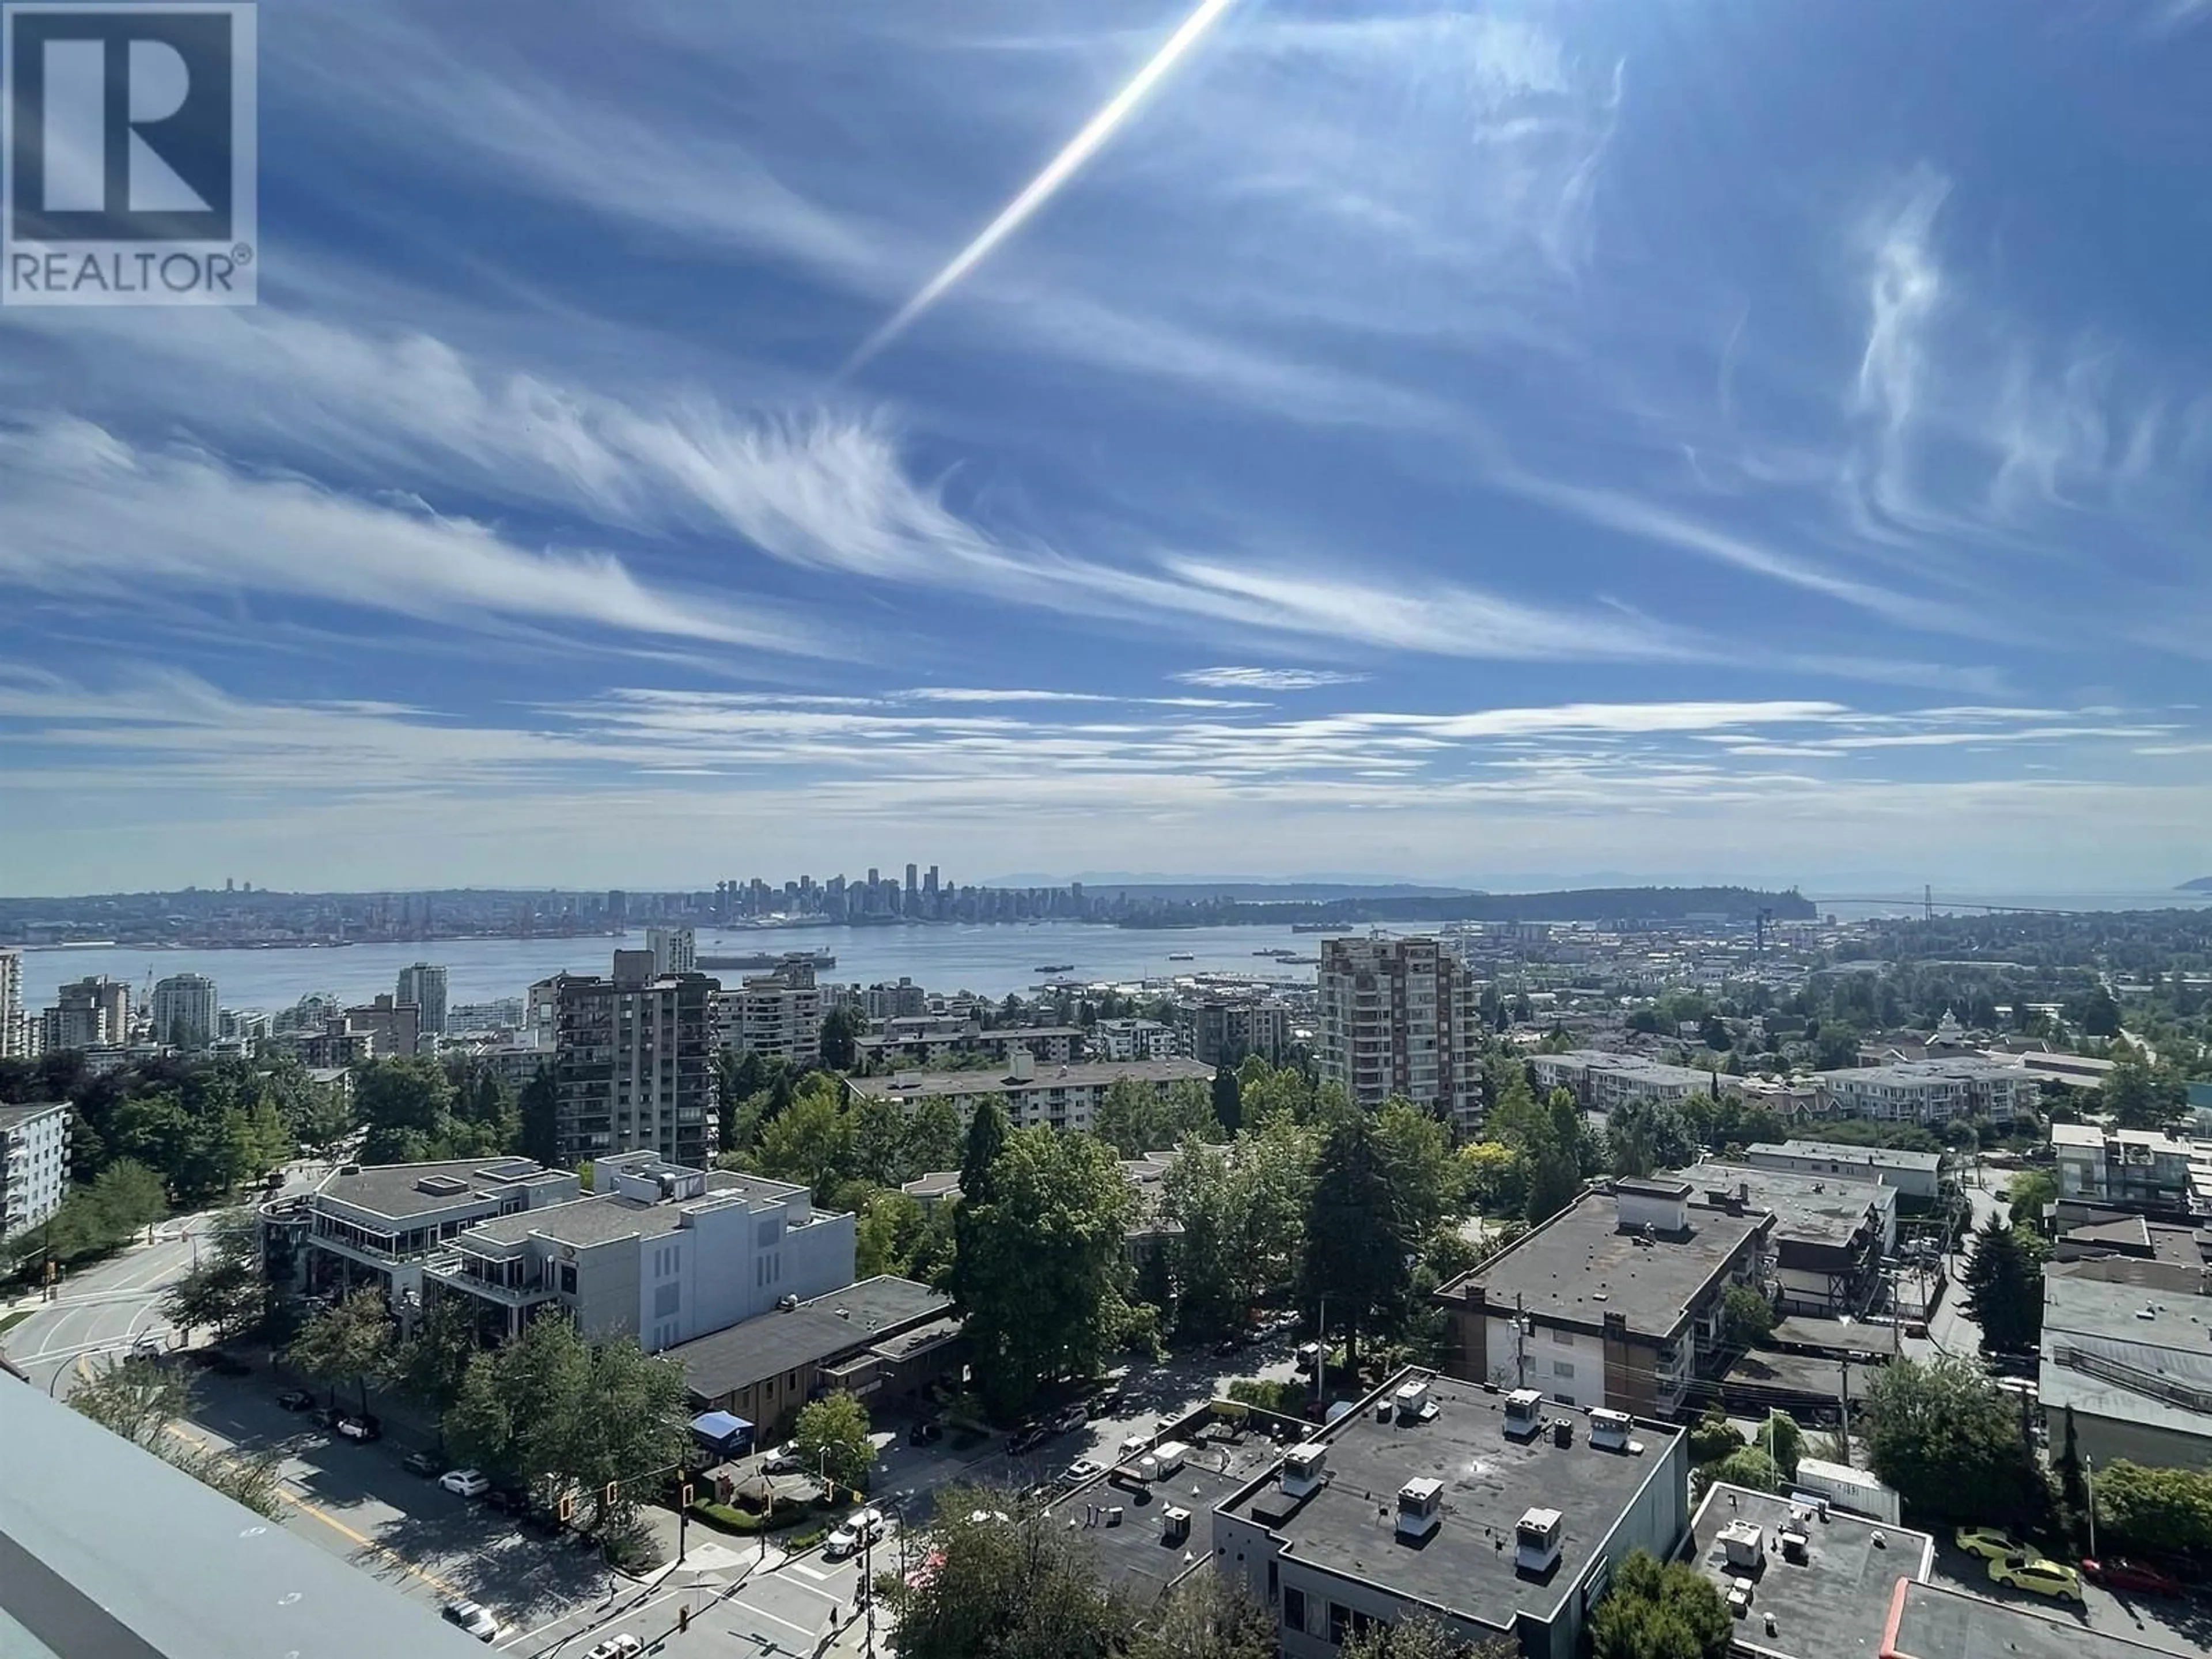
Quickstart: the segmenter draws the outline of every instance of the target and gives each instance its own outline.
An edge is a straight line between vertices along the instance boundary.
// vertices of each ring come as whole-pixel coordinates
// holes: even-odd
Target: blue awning
[[[720,1410],[705,1413],[692,1419],[690,1426],[695,1434],[708,1441],[724,1443],[750,1433],[754,1426],[751,1423],[730,1413]]]

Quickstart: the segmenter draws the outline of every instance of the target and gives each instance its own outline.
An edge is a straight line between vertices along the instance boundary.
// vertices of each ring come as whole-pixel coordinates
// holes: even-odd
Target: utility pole
[[[2083,1460],[2085,1489],[2087,1503],[2087,1523],[2089,1553],[2093,1559],[2097,1553],[2094,1477],[2094,1456],[2084,1455]]]
[[[1848,1379],[1849,1358],[1845,1358],[1838,1360],[1839,1389],[1839,1442],[1847,1465],[1850,1460],[1850,1435],[1849,1413]]]
[[[1516,1389],[1526,1388],[1526,1339],[1530,1324],[1523,1309],[1523,1296],[1516,1291],[1514,1322],[1516,1352]]]
[[[1325,1425],[1327,1419],[1326,1374],[1327,1357],[1328,1350],[1326,1319],[1326,1295],[1320,1298],[1315,1372],[1315,1402],[1322,1414],[1320,1420]]]

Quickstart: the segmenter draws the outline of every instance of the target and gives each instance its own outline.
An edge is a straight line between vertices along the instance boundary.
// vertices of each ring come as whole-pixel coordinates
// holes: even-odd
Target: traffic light
[[[558,1518],[564,1525],[573,1519],[575,1501],[572,1493],[563,1492],[559,1497],[556,1510]]]
[[[679,1507],[688,1509],[694,1502],[694,1488],[692,1483],[686,1481],[679,1487]]]
[[[619,1483],[611,1480],[605,1486],[602,1493],[604,1504],[609,1508],[612,1508],[618,1502],[619,1493]]]

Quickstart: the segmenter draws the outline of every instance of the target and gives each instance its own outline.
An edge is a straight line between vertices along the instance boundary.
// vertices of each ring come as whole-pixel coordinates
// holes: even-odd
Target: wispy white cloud
[[[1242,666],[1217,666],[1181,672],[1171,678],[1186,684],[1214,688],[1282,691],[1297,691],[1364,682],[1371,677],[1363,673],[1329,670]]]

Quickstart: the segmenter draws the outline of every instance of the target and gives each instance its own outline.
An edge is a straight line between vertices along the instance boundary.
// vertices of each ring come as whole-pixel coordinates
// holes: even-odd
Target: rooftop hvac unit
[[[1163,1543],[1170,1546],[1183,1542],[1189,1535],[1192,1517],[1190,1510],[1170,1505],[1163,1510]]]
[[[1429,1401],[1429,1384],[1425,1379],[1416,1379],[1402,1383],[1395,1392],[1395,1399],[1397,1410],[1401,1419],[1410,1420],[1420,1418]]]
[[[1526,1511],[1516,1524],[1515,1536],[1515,1565],[1517,1571],[1538,1574],[1548,1572],[1561,1559],[1564,1525],[1562,1514],[1555,1510],[1533,1508]]]
[[[1626,1449],[1634,1421],[1630,1413],[1609,1408],[1595,1407],[1589,1412],[1590,1443],[1595,1448],[1607,1449]]]
[[[1327,1446],[1319,1443],[1310,1443],[1293,1448],[1286,1454],[1282,1468],[1280,1487],[1286,1497],[1304,1497],[1324,1483]]]
[[[1395,1532],[1400,1538],[1418,1540],[1428,1537],[1440,1527],[1443,1483],[1436,1479],[1424,1477],[1409,1480],[1398,1490]]]
[[[1757,1522],[1741,1519],[1726,1523],[1717,1536],[1723,1549],[1726,1564],[1732,1573],[1755,1572],[1763,1567],[1765,1559],[1763,1529]]]
[[[1517,1389],[1507,1395],[1504,1413],[1504,1430],[1510,1435],[1532,1435],[1541,1428],[1540,1410],[1544,1396],[1538,1391],[1531,1389]]]

